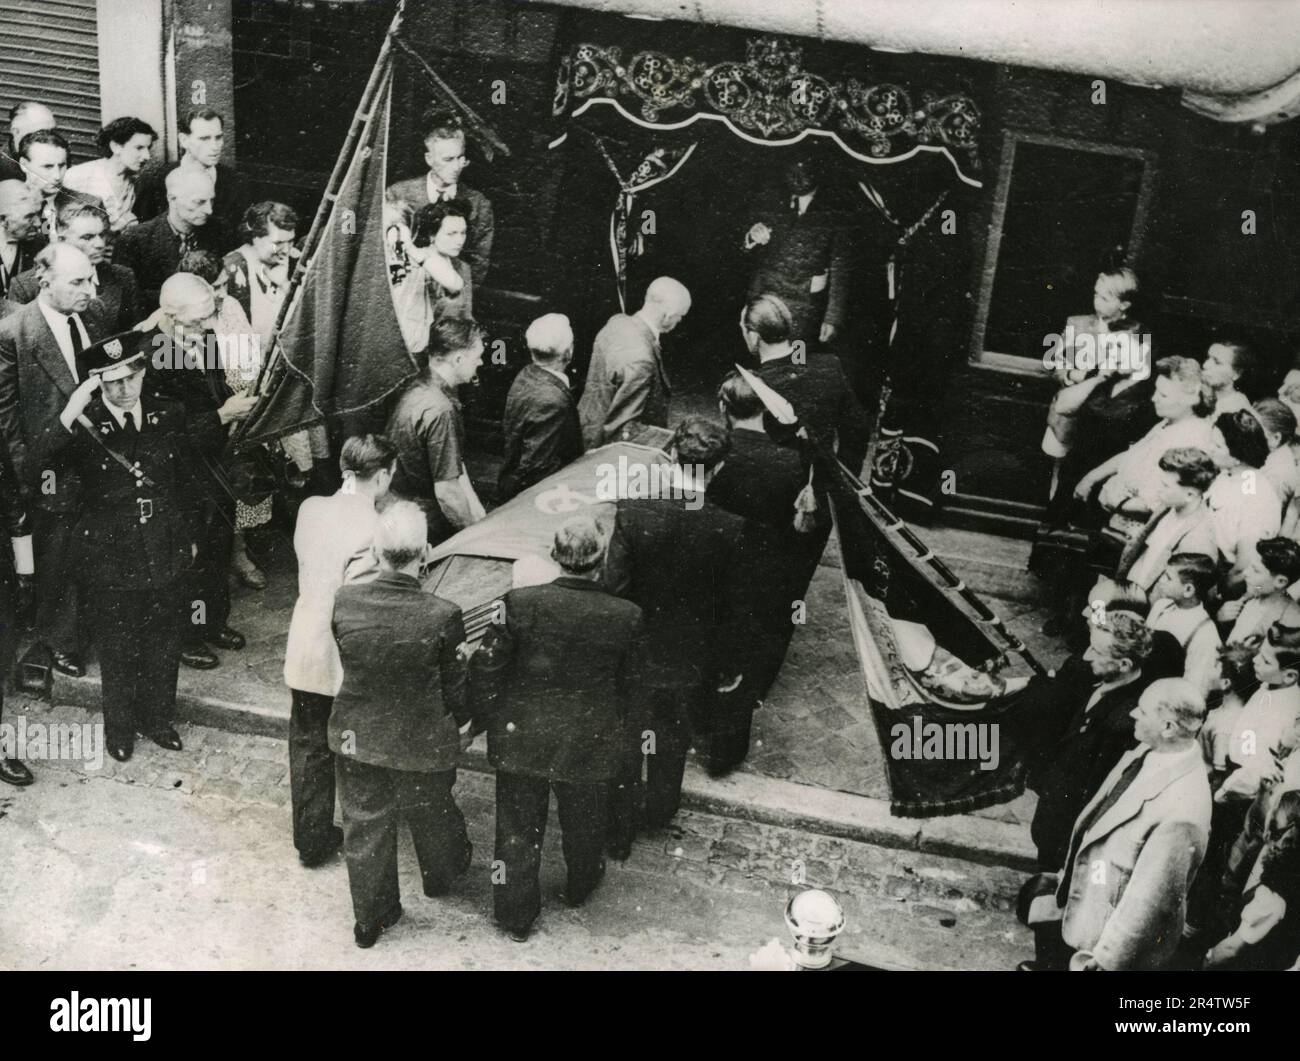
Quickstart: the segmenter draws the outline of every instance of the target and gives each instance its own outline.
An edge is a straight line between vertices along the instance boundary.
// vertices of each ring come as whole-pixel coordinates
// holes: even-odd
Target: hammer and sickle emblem
[[[567,485],[561,484],[539,495],[535,501],[536,508],[544,514],[553,515],[568,513],[584,506],[597,504],[597,498],[571,490]]]

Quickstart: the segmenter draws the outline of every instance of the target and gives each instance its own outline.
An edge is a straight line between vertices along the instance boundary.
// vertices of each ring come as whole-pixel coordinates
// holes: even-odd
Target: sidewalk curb
[[[918,851],[980,864],[1033,872],[1036,867],[1033,848],[1022,830],[1003,822],[968,815],[929,819],[914,819],[891,816],[887,801],[740,771],[715,780],[693,763],[688,763],[682,794],[683,808],[888,848]],[[177,719],[225,731],[288,740],[289,718],[285,711],[177,691]],[[100,688],[96,675],[75,679],[57,675],[53,700],[93,711],[101,709]],[[462,755],[459,767],[488,775],[494,772],[480,740]]]

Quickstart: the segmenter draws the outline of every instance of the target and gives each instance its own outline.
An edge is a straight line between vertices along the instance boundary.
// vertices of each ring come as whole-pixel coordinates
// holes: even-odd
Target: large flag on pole
[[[279,352],[259,404],[240,435],[239,442],[273,438],[322,420],[358,413],[386,400],[419,372],[403,340],[392,297],[385,254],[384,201],[393,65],[386,48],[377,86],[359,117],[360,133],[352,144],[344,174],[322,219],[319,241],[304,249],[305,272],[292,297],[277,336]]]

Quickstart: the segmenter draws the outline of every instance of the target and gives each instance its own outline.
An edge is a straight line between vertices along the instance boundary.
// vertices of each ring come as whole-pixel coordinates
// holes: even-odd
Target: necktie
[[[797,196],[791,196],[790,203],[790,210],[797,216],[799,212],[799,201]]]
[[[1058,905],[1064,906],[1069,893],[1069,887],[1074,867],[1083,839],[1089,828],[1117,803],[1120,798],[1137,777],[1145,761],[1147,750],[1143,750],[1128,765],[1112,787],[1110,791],[1084,818],[1077,822],[1069,852],[1067,856],[1061,881],[1056,892]]]
[[[85,347],[82,338],[76,314],[69,314],[66,319],[68,325],[75,368],[74,374],[79,382],[85,379],[85,374],[82,364],[82,359]]]
[[[127,434],[133,435],[138,432],[133,411],[128,411],[124,414],[123,423],[123,431]]]

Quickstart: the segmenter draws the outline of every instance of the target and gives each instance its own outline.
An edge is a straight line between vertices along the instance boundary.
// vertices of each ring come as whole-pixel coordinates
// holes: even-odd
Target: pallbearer
[[[105,742],[110,755],[122,762],[131,757],[137,732],[165,749],[181,750],[181,741],[172,724],[182,630],[187,618],[182,601],[182,579],[195,555],[197,485],[192,475],[183,407],[175,403],[142,396],[148,350],[142,335],[131,332],[94,344],[85,352],[87,377],[72,394],[60,416],[36,441],[29,454],[39,468],[77,471],[83,485],[82,502],[73,537],[72,565],[85,601],[85,613],[100,655]]]

